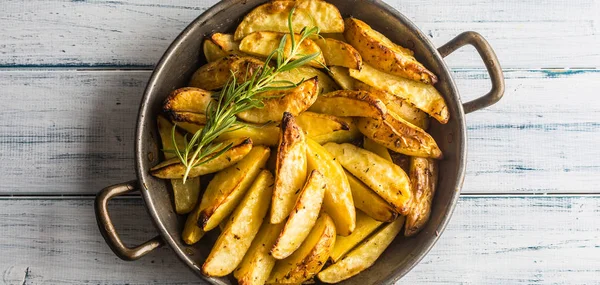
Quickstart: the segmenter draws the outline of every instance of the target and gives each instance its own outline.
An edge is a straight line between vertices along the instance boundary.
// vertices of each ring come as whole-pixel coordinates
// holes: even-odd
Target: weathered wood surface
[[[451,222],[441,239],[431,252],[400,284],[514,284],[518,283],[591,284],[597,282],[600,275],[600,248],[597,243],[600,238],[600,197],[467,197],[461,199]],[[0,201],[0,226],[2,233],[0,240],[0,284],[190,284],[199,283],[198,278],[181,263],[170,249],[162,248],[136,262],[120,261],[108,248],[97,229],[92,208],[92,200],[30,200],[10,199]],[[155,235],[155,231],[139,199],[115,200],[110,208],[122,238],[131,244],[143,241]]]
[[[3,182],[1,187],[4,194],[93,194],[105,186],[135,178],[133,163],[133,140],[138,103],[149,75],[148,71],[6,71],[0,71],[0,88],[3,100],[3,109],[0,113],[0,176]],[[506,70],[507,92],[504,99],[494,107],[467,115],[469,141],[467,174],[463,191],[469,193],[580,193],[597,191],[600,178],[597,174],[600,167],[600,149],[595,147],[600,136],[600,100],[597,100],[600,71]],[[465,100],[483,94],[489,89],[489,80],[486,73],[480,70],[457,70],[454,75]]]
[[[169,44],[187,24],[217,1],[213,0],[179,0],[159,1],[155,0],[103,1],[20,0],[4,2],[0,11],[0,66],[6,67],[89,66],[103,66],[148,67],[154,65]],[[464,0],[450,1],[388,0],[389,4],[403,13],[413,21],[439,46],[461,32],[468,30],[478,31],[488,39],[497,52],[503,67],[510,68],[574,67],[600,67],[600,37],[598,13],[600,2],[592,0],[572,1],[553,0],[541,2],[532,0],[522,1]],[[452,67],[483,67],[481,60],[471,48],[459,52],[448,60]]]

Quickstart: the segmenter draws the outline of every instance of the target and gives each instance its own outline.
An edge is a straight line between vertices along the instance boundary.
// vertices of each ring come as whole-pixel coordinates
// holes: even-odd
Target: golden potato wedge
[[[343,33],[322,33],[321,31],[320,35],[325,38],[328,38],[337,40],[342,42],[347,43],[347,42],[345,38]]]
[[[308,66],[301,66],[288,71],[282,72],[275,76],[275,81],[289,81],[294,83],[298,83],[304,80],[312,78],[317,77],[318,83],[318,94],[326,93],[334,91],[339,89],[337,85],[330,76],[323,72],[315,68]],[[268,86],[280,86],[285,84],[276,84],[274,83]]]
[[[324,212],[319,218],[313,227],[308,236],[299,248],[291,255],[285,259],[277,261],[266,284],[298,284],[310,279],[320,271],[330,255],[334,245],[336,237],[336,229],[332,219]]]
[[[369,137],[364,137],[363,146],[363,148],[374,153],[387,160],[393,162],[392,158],[387,148],[368,138]]]
[[[260,146],[256,146],[241,160],[237,163],[217,173],[208,185],[206,190],[203,195],[201,204],[205,204],[200,214],[198,224],[202,226],[203,230],[208,231],[218,226],[221,221],[231,214],[261,170],[266,164],[270,151],[269,147]]]
[[[405,172],[398,166],[386,160],[371,152],[347,143],[343,144],[327,143],[323,147],[333,155],[340,164],[357,178],[363,182],[394,207],[397,212],[403,214],[408,211],[409,204],[411,197],[410,182]]]
[[[324,200],[323,204],[325,212],[332,218],[335,223],[338,235],[346,236],[352,233],[355,227],[356,220],[354,202],[353,202],[351,189],[344,171],[342,167],[329,152],[316,142],[307,138],[307,153],[308,167],[309,171],[317,170],[321,173],[325,173],[325,181],[327,186],[325,190]]]
[[[443,157],[442,152],[433,138],[426,132],[403,119],[393,113],[388,113],[385,119],[359,118],[356,121],[358,128],[365,136],[382,145],[394,151],[411,156],[428,157],[439,159]]]
[[[292,25],[294,32],[298,33],[305,27],[318,27],[322,33],[340,33],[344,31],[344,23],[339,11],[335,6],[324,1],[318,0],[304,0],[300,1],[272,1],[259,6],[246,15],[236,30],[234,36],[234,40],[240,40],[246,36],[254,32],[260,31],[285,32],[289,32],[288,21],[288,16],[294,6],[296,8],[292,17]]]
[[[433,86],[392,75],[378,70],[367,64],[363,64],[362,70],[349,69],[350,76],[369,85],[383,90],[396,96],[400,97],[431,116],[443,124],[447,123],[449,119],[449,111],[445,101],[441,94]]]
[[[330,257],[333,262],[337,262],[347,253],[358,244],[365,239],[383,223],[374,219],[364,213],[360,211],[356,211],[356,227],[354,231],[351,235],[345,237],[343,236],[337,236],[335,244]]]
[[[409,177],[411,181],[411,187],[413,194],[413,196],[410,209],[406,216],[405,232],[405,236],[412,236],[418,233],[428,221],[430,216],[432,202],[436,187],[438,174],[438,164],[437,160],[415,157],[410,158],[410,168]]]
[[[436,76],[415,59],[413,52],[394,43],[362,21],[354,18],[349,18],[345,20],[346,27],[344,34],[349,43],[360,52],[363,57],[364,61],[379,69],[404,78],[427,84],[434,84],[438,81]]]
[[[348,124],[343,120],[335,116],[330,115],[311,112],[306,111],[302,113],[295,118],[297,123],[308,137],[313,138],[329,134],[336,131],[343,130],[349,130]]]
[[[163,106],[163,111],[168,112],[189,112],[202,114],[206,114],[206,110],[210,102],[214,101],[212,98],[213,93],[199,88],[189,87],[185,87],[174,90],[167,98]]]
[[[193,124],[201,125],[202,124],[206,124],[207,120],[207,116],[204,114],[195,113],[191,112],[176,112],[172,111],[174,112],[169,112],[169,115],[172,121],[177,123],[182,122]]]
[[[201,125],[185,122],[177,122],[177,127],[193,135],[194,134],[198,131],[202,129],[204,127]]]
[[[346,130],[340,130],[320,135],[309,137],[319,144],[324,144],[328,142],[343,143],[347,143],[362,140],[363,136],[356,125],[351,117],[340,117],[338,118],[347,125],[348,129]]]
[[[270,220],[274,225],[283,222],[288,216],[292,210],[299,194],[306,180],[307,174],[307,169],[306,146],[305,136],[301,128],[297,125],[294,117],[289,112],[285,112],[282,120],[276,164],[276,171],[275,184],[272,199]]]
[[[244,121],[252,123],[258,123],[277,122],[281,120],[284,112],[288,112],[295,116],[308,109],[318,97],[318,81],[316,77],[305,81],[294,88],[285,90],[263,92],[260,96],[264,97],[263,101],[264,108],[255,108],[239,113],[238,118]]]
[[[313,41],[320,47],[327,66],[340,66],[355,69],[361,69],[362,65],[362,58],[358,51],[349,44],[345,43],[345,42],[330,38],[318,38]]]
[[[208,62],[212,62],[217,60],[223,57],[234,54],[237,55],[244,55],[239,50],[239,42],[233,40],[233,34],[214,33],[205,39],[203,46],[204,54]]]
[[[265,58],[272,54],[272,52],[278,48],[285,33],[272,32],[266,31],[259,32],[255,32],[248,35],[241,40],[239,48],[242,52],[255,56]],[[302,44],[298,47],[298,55],[292,57],[292,61],[306,55],[318,53],[319,55],[314,59],[306,64],[319,68],[325,66],[325,60],[319,46],[309,38],[303,40]],[[292,52],[292,42],[291,37],[287,34],[283,52],[285,58]],[[296,43],[301,40],[301,36],[299,34],[294,35]]]
[[[348,68],[343,67],[339,66],[332,66],[328,68],[333,79],[342,89],[347,90],[355,90],[354,83],[355,85],[356,80],[350,76]],[[365,90],[368,91],[370,90]]]
[[[401,98],[377,88],[371,86],[356,80],[354,85],[355,89],[369,91],[373,95],[381,100],[386,106],[388,112],[392,112],[414,125],[424,130],[427,130],[429,125],[430,119],[428,114],[413,106],[412,104]]]
[[[221,155],[211,160],[192,168],[192,169],[187,177],[192,178],[219,171],[232,165],[244,158],[249,153],[252,148],[252,140],[248,138],[240,138],[227,141],[221,142],[221,148],[215,151],[216,154],[221,149],[231,145],[231,148]],[[169,159],[151,168],[150,171],[153,176],[163,179],[182,179],[185,173],[185,166],[182,165],[178,157]],[[212,155],[208,155],[205,160],[211,159]]]
[[[198,203],[192,212],[188,213],[182,234],[182,239],[187,245],[192,245],[196,243],[204,236],[205,232],[202,228],[198,226],[197,222],[199,218],[201,209],[201,203]]]
[[[240,285],[263,285],[267,280],[277,260],[269,254],[272,247],[283,228],[284,223],[276,224],[271,224],[266,218],[257,235],[256,236],[238,268],[234,272],[234,276]]]
[[[274,177],[268,170],[262,170],[258,175],[242,200],[236,208],[228,222],[212,248],[210,253],[202,266],[202,272],[208,276],[221,277],[233,272],[240,263],[248,250],[254,238],[258,232],[268,209],[272,192]]]
[[[271,251],[271,255],[277,259],[283,259],[289,256],[298,249],[307,236],[317,220],[323,201],[326,185],[323,175],[317,170],[313,170],[308,177],[303,189],[299,195],[295,205],[290,214],[281,233],[278,238]]]
[[[264,64],[262,61],[251,57],[243,57],[235,55],[230,55],[209,63],[200,67],[192,76],[189,86],[196,87],[206,90],[216,90],[222,88],[229,80],[233,73],[237,81],[238,82],[242,82],[251,77],[255,72],[259,72],[262,68]]]
[[[393,222],[383,226],[382,228],[349,253],[340,261],[331,265],[322,271],[317,276],[322,282],[329,283],[336,283],[347,279],[372,266],[379,257],[392,242],[401,230],[404,223],[404,217],[400,217]]]
[[[229,55],[226,51],[222,50],[219,46],[214,43],[209,38],[204,40],[203,45],[203,53],[205,57],[205,58],[208,63],[213,62],[228,55]]]
[[[374,219],[379,221],[386,222],[392,221],[396,218],[397,214],[392,206],[362,182],[350,173],[346,171],[346,175],[348,179],[351,189],[353,198],[356,208],[360,210]]]
[[[248,137],[252,139],[254,145],[258,145],[275,146],[278,144],[278,138],[280,131],[278,124],[274,123],[263,124],[259,124],[243,123],[238,126],[234,126],[235,129],[229,132],[224,133],[215,139],[216,142],[224,141],[236,138],[244,137]]]
[[[176,146],[181,150],[184,146],[184,137],[176,129],[175,134],[175,139],[176,145],[173,144],[172,132],[173,130],[173,124],[163,116],[159,115],[157,118],[157,126],[159,134],[161,140],[161,144],[163,152],[165,159],[170,159],[175,157],[177,155],[173,152]]]
[[[309,109],[310,111],[338,116],[346,116],[363,117],[378,118],[385,117],[387,110],[383,102],[366,91],[340,90],[320,95]]]

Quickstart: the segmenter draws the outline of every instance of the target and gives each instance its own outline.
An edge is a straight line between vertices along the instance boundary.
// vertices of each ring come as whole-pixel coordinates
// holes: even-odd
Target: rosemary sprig
[[[241,83],[237,82],[235,74],[232,73],[230,79],[220,92],[215,95],[215,101],[208,105],[206,112],[207,118],[207,123],[202,129],[198,131],[188,140],[184,136],[184,147],[180,150],[175,141],[175,126],[173,127],[172,136],[177,156],[186,169],[183,179],[184,184],[192,168],[199,166],[221,155],[230,149],[232,145],[225,146],[221,143],[213,143],[216,138],[226,132],[244,127],[236,125],[237,120],[236,115],[250,109],[263,107],[260,94],[267,91],[284,90],[298,86],[303,80],[298,83],[274,80],[279,73],[295,69],[308,63],[318,57],[320,53],[305,55],[299,54],[299,49],[303,41],[312,36],[320,34],[318,27],[308,28],[302,28],[299,40],[295,39],[292,23],[292,16],[295,9],[292,9],[288,16],[288,23],[291,46],[289,54],[283,54],[288,34],[283,35],[278,47],[267,58],[261,69]],[[275,66],[269,64],[274,58]]]

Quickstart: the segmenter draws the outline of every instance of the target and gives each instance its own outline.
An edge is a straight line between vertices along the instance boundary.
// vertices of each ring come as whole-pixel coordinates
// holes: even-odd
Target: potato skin
[[[262,61],[251,57],[241,57],[237,55],[231,55],[219,59],[202,66],[193,74],[189,84],[190,87],[197,87],[206,90],[216,90],[225,86],[230,79],[232,71],[235,75],[237,82],[243,82],[246,78],[250,78],[255,72],[259,72],[262,68],[264,64]]]
[[[364,61],[382,70],[398,76],[428,84],[435,84],[437,81],[437,77],[414,58],[413,52],[394,43],[362,21],[354,18],[349,18],[345,20],[345,27],[344,36],[352,46],[358,50],[363,57]]]
[[[406,216],[405,230],[404,235],[407,236],[412,236],[418,234],[428,221],[430,216],[432,201],[435,193],[438,175],[438,162],[432,159],[416,157],[411,157],[410,162],[410,168],[409,177],[411,181],[411,189],[413,193],[413,197],[409,211]]]
[[[335,116],[350,117],[366,117],[375,118],[386,117],[387,109],[384,103],[378,98],[367,91],[339,90],[330,93],[322,94],[309,109],[310,110],[319,113],[330,114]]]
[[[314,41],[320,48],[322,52],[327,66],[340,66],[355,69],[361,69],[362,65],[362,58],[358,51],[353,47],[351,45],[339,40],[328,38],[320,38]]]

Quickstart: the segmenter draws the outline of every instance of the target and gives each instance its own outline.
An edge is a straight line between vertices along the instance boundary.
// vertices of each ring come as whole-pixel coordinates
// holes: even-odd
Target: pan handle
[[[100,231],[106,242],[114,253],[120,258],[127,261],[132,261],[138,259],[164,244],[164,242],[160,236],[157,236],[146,242],[136,247],[130,248],[125,245],[117,233],[109,214],[108,209],[108,203],[112,198],[138,190],[136,186],[138,181],[131,181],[124,183],[110,186],[103,189],[99,192],[95,200],[95,210],[97,223]]]
[[[443,58],[447,56],[459,48],[466,45],[471,45],[476,48],[476,49],[483,60],[492,82],[492,88],[487,94],[483,96],[463,104],[464,113],[470,113],[492,105],[499,101],[504,94],[505,86],[503,72],[496,55],[489,43],[479,33],[468,31],[460,34],[444,45],[437,49]]]

